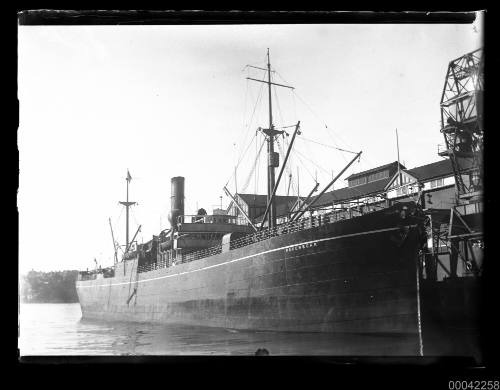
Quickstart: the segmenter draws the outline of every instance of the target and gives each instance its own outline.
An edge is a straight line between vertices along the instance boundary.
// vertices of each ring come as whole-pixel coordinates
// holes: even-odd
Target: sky
[[[268,126],[268,105],[266,85],[246,78],[264,79],[265,72],[245,65],[266,67],[266,52],[269,47],[273,81],[296,88],[273,87],[273,124],[278,127],[293,126],[300,120],[301,128],[277,194],[306,195],[318,180],[321,189],[341,170],[354,155],[334,148],[364,153],[335,184],[334,188],[344,187],[347,175],[397,160],[396,127],[399,135],[400,160],[408,169],[439,160],[437,145],[444,143],[440,130],[440,99],[449,61],[482,46],[480,22],[474,25],[448,24],[426,25],[337,25],[129,26],[18,26],[18,96],[20,105],[18,137],[19,159],[19,266],[21,274],[32,269],[43,271],[93,268],[95,258],[103,267],[113,264],[113,249],[108,217],[112,222],[116,240],[125,244],[125,213],[118,201],[125,201],[127,168],[131,173],[130,199],[139,203],[131,209],[130,236],[142,225],[137,242],[145,242],[169,226],[170,180],[172,176],[185,176],[185,214],[193,214],[200,206],[208,210],[230,204],[222,189],[225,184],[231,192],[265,193],[265,146],[256,160],[263,138],[256,128]],[[294,129],[287,127],[279,145],[285,152]]]

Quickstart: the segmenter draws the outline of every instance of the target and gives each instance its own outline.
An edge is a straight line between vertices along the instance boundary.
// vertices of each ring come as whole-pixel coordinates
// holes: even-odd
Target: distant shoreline
[[[24,303],[77,303],[79,302],[76,290],[76,282],[79,272],[76,270],[64,270],[66,271],[47,272],[31,271],[26,274],[21,276],[20,300]]]
[[[79,301],[25,301],[21,300],[20,304],[79,304]]]
[[[79,302],[27,302],[21,301],[21,304],[24,305],[38,305],[43,304],[60,305],[72,305],[81,303]]]

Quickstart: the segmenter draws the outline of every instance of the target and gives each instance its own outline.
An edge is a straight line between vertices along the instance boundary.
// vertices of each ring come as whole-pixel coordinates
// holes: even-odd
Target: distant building
[[[395,162],[351,175],[347,179],[348,187],[342,188],[325,193],[313,204],[313,209],[319,214],[335,211],[347,211],[351,214],[363,213],[386,207],[398,201],[418,200],[426,208],[449,209],[454,203],[455,199],[454,176],[450,160],[443,160],[411,169],[408,169],[404,166]],[[298,206],[298,202],[294,207],[294,211]]]
[[[414,168],[408,169],[397,161],[354,174],[346,178],[349,186],[327,192],[315,201],[311,211],[315,214],[323,214],[333,212],[339,213],[342,219],[387,207],[396,202],[412,200],[420,202],[424,208],[441,209],[450,209],[455,202],[456,195],[454,174],[450,161],[446,159]],[[235,198],[240,206],[254,223],[261,223],[267,204],[267,195],[236,194]],[[276,196],[277,223],[286,222],[291,214],[295,212],[306,199],[302,197],[290,196]],[[236,216],[238,225],[248,223],[232,201],[228,208],[228,215]],[[313,197],[308,203],[312,203]]]
[[[449,159],[447,159],[411,169],[401,171],[401,180],[398,180],[398,175],[392,178],[386,188],[387,196],[388,200],[402,200],[413,199],[418,195],[418,191],[422,190],[421,204],[426,208],[441,209],[449,209],[454,205],[456,196],[454,173]]]
[[[346,179],[348,182],[348,187],[342,188],[328,192],[322,195],[321,198],[316,200],[313,208],[319,215],[334,210],[340,211],[352,209],[353,212],[359,212],[372,211],[379,207],[385,207],[386,200],[385,191],[386,187],[398,171],[398,161],[351,175]],[[404,171],[405,167],[401,164],[399,164],[399,169]],[[295,211],[299,206],[298,201],[294,208]]]

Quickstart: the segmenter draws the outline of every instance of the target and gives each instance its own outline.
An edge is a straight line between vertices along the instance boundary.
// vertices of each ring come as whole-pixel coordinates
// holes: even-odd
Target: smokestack
[[[178,216],[184,215],[184,185],[185,181],[184,177],[173,177],[171,180],[171,211],[169,215],[169,221],[173,229],[176,229]]]

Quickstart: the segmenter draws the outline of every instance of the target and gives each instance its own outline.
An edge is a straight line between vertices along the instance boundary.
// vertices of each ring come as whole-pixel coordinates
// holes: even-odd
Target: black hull
[[[418,218],[410,217],[402,219],[399,213],[403,204],[348,220],[325,224],[305,230],[278,236],[240,248],[188,263],[137,274],[137,259],[118,264],[114,277],[76,282],[84,318],[186,324],[240,329],[307,332],[415,333],[419,331],[419,311],[417,262],[421,241]]]

